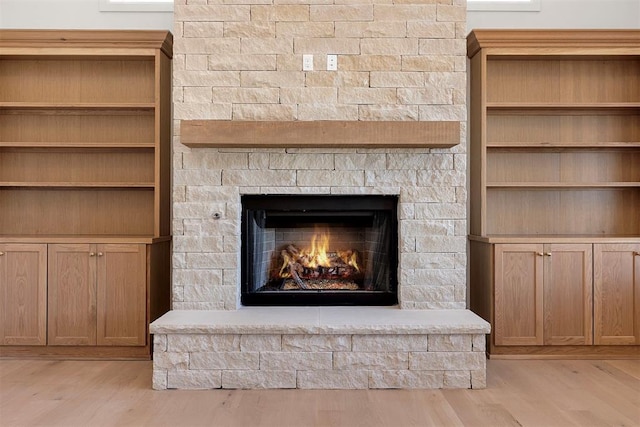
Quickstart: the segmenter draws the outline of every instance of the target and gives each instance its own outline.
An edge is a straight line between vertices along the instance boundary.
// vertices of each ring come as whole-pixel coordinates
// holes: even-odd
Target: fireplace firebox
[[[242,218],[241,303],[246,305],[397,305],[397,267],[398,263],[397,196],[323,195],[244,195],[242,199]]]

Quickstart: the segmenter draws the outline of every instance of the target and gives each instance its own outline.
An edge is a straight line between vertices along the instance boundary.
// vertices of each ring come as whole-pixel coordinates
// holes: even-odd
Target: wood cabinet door
[[[53,244],[49,246],[48,257],[48,345],[96,345],[96,321],[95,252],[90,244]]]
[[[147,277],[146,270],[147,260],[145,244],[106,244],[97,246],[97,332],[97,345],[145,345],[147,333],[146,316]]]
[[[594,344],[599,345],[629,345],[640,344],[640,244],[594,244]]]
[[[592,312],[592,292],[593,284],[592,263],[592,244],[544,244],[544,345],[591,345],[593,341]]]
[[[0,318],[0,345],[46,345],[47,281],[47,244],[0,244],[0,305],[1,309]]]
[[[495,248],[494,309],[494,345],[543,345],[543,244],[496,244]]]

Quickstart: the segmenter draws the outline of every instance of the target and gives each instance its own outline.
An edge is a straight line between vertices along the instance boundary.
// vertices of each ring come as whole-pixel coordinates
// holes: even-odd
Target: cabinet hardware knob
[[[4,256],[5,254],[5,252],[0,252],[0,256]]]
[[[541,252],[540,252],[535,253],[539,256],[543,256],[544,254]]]
[[[98,252],[98,256],[100,257],[104,255],[102,252]]]
[[[96,254],[94,252],[90,252],[89,255],[90,257],[94,257]]]
[[[553,255],[549,252],[543,254],[546,256],[550,256],[549,257]]]
[[[640,256],[640,252],[634,252],[635,257],[636,256]]]

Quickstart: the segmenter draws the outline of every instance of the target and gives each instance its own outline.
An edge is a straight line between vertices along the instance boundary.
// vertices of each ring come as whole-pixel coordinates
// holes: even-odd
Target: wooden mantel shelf
[[[181,143],[192,148],[203,147],[289,148],[294,147],[351,148],[355,147],[370,148],[392,147],[397,148],[447,148],[460,144],[460,123],[456,121],[299,121],[232,121],[210,120],[181,120]]]

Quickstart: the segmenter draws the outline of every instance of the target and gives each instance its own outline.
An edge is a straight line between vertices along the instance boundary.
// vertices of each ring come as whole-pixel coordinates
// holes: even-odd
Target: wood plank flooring
[[[640,360],[577,361],[567,360],[488,360],[488,387],[484,390],[362,390],[348,391],[326,390],[257,390],[151,391],[152,364],[147,361],[74,361],[0,360],[0,426],[186,426],[278,426],[335,426],[356,427],[391,426],[395,427],[416,426],[640,426]]]

